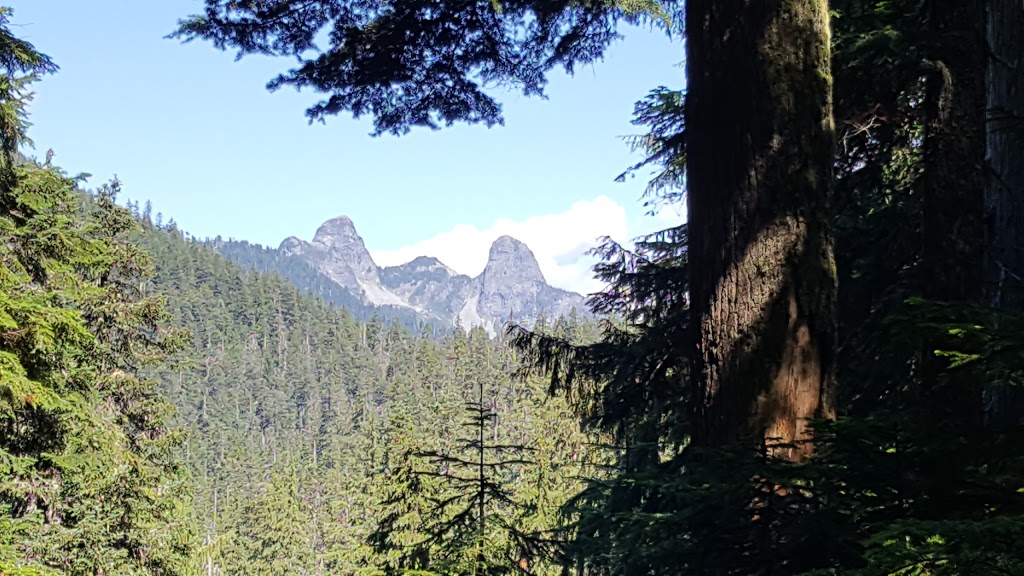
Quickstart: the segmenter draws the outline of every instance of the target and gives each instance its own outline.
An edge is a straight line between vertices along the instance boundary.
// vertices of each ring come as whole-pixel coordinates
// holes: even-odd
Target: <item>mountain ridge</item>
[[[494,337],[509,320],[529,325],[542,315],[553,317],[567,315],[573,310],[582,315],[588,314],[583,295],[548,285],[532,250],[524,242],[505,234],[491,242],[485,267],[476,277],[458,273],[435,256],[423,254],[399,266],[381,266],[376,263],[350,217],[342,215],[325,220],[317,229],[310,242],[293,235],[283,240],[277,249],[265,248],[274,254],[261,256],[262,267],[279,271],[286,276],[285,269],[304,264],[345,295],[334,295],[343,305],[356,305],[415,318],[422,322],[443,326],[460,326],[467,330],[479,325]],[[221,253],[230,258],[240,251],[225,249],[222,241]]]

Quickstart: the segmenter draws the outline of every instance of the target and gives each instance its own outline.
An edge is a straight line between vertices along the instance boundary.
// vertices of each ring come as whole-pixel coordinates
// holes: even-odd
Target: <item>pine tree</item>
[[[415,457],[421,448],[416,445],[416,431],[407,417],[400,413],[402,407],[396,406],[391,425],[392,429],[389,435],[389,455],[374,487],[379,491],[376,526],[369,536],[367,541],[374,551],[374,559],[383,569],[386,574],[411,574],[431,572],[433,552],[429,535],[426,531],[428,514],[431,508],[431,499],[436,497],[439,491],[438,480],[427,475],[421,459]]]
[[[524,457],[529,449],[521,444],[500,442],[497,427],[498,415],[494,397],[489,400],[485,392],[491,372],[489,342],[482,329],[476,328],[470,334],[468,359],[474,360],[463,377],[466,386],[475,389],[475,398],[465,403],[465,419],[461,425],[467,437],[456,439],[456,444],[443,451],[423,451],[418,456],[431,460],[433,470],[423,475],[442,478],[448,487],[434,498],[424,529],[428,536],[426,540],[436,549],[431,570],[445,574],[504,574],[514,571],[518,561],[524,557],[529,563],[535,560],[536,551],[529,534],[522,532],[514,521],[515,511],[522,509],[506,479],[509,467],[530,463]]]

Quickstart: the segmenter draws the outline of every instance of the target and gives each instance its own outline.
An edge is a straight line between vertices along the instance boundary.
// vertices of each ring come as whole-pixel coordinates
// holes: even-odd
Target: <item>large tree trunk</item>
[[[807,419],[833,416],[836,281],[828,213],[834,150],[830,65],[830,27],[827,0],[764,0],[748,3],[729,0],[690,0],[688,5],[687,168],[692,310],[697,347],[693,367],[696,415],[695,442],[713,447],[734,442],[764,442],[771,454],[797,461],[812,450]]]
[[[936,47],[928,66],[925,101],[924,171],[922,179],[923,210],[922,293],[928,299],[951,302],[980,303],[982,291],[982,263],[984,240],[984,178],[985,130],[984,125],[985,89],[984,0],[931,0],[929,16]],[[974,423],[981,414],[981,391],[973,384],[954,378],[942,382],[938,378],[940,364],[930,353],[930,345],[924,360],[924,377],[930,408],[937,423]]]
[[[988,234],[985,274],[986,299],[996,309],[1019,313],[1024,311],[1024,3],[1019,0],[988,0],[987,42],[990,53],[987,70],[986,107],[987,112],[986,143],[987,148],[986,207]],[[990,390],[987,411],[991,422],[998,425],[1016,423],[1024,416],[1024,393],[1015,387]]]

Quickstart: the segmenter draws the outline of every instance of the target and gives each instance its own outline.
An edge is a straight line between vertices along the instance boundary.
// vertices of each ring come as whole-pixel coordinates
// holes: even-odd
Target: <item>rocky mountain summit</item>
[[[283,256],[298,258],[368,306],[406,308],[424,319],[467,328],[481,326],[493,335],[509,320],[530,323],[542,314],[552,317],[568,314],[574,308],[580,313],[586,313],[582,295],[548,286],[533,253],[526,244],[509,236],[502,236],[492,243],[485,268],[477,278],[459,274],[434,257],[422,256],[400,266],[380,267],[375,263],[350,218],[341,215],[322,224],[310,243],[292,236],[281,243],[279,251]]]

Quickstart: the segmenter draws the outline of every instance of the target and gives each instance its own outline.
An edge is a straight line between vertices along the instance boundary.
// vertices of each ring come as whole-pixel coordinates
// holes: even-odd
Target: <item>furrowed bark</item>
[[[687,176],[692,306],[697,345],[693,366],[696,443],[713,447],[739,441],[766,445],[772,455],[798,461],[812,450],[807,419],[834,416],[834,368],[836,279],[828,211],[833,165],[834,133],[831,96],[829,13],[826,0],[769,0],[747,3],[719,0],[690,0],[688,5]]]

